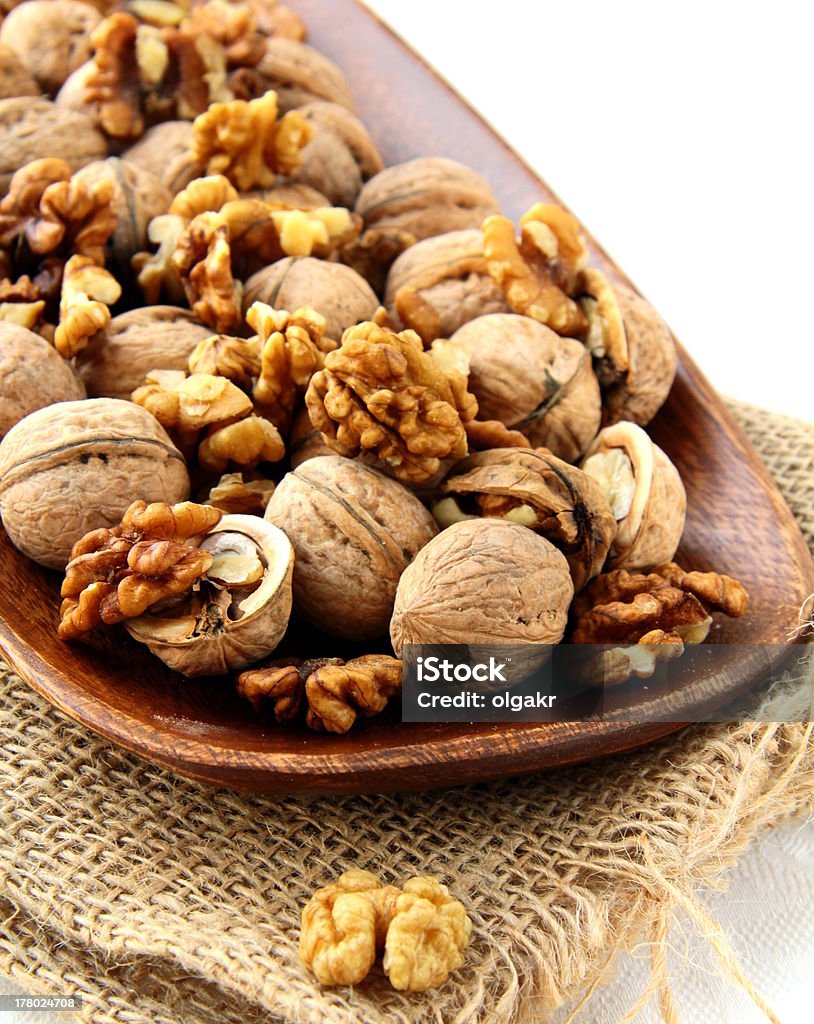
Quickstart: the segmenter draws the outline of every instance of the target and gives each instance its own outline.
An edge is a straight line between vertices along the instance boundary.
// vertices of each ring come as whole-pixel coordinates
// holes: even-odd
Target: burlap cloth
[[[727,960],[726,940],[702,909],[703,897],[761,829],[811,805],[814,794],[814,751],[808,726],[693,726],[647,749],[584,766],[512,780],[420,795],[303,800],[236,795],[185,781],[119,750],[64,717],[3,668],[0,672],[0,731],[3,747],[0,792],[0,971],[33,992],[83,995],[82,1019],[107,1024],[204,1024],[263,1021],[375,1024],[382,1022],[545,1021],[549,1008],[577,995],[598,978],[618,950],[644,937],[652,951],[653,995],[666,1019],[675,1019],[665,972],[665,940],[671,915],[679,907],[691,914],[710,939],[710,952]],[[438,874],[467,905],[476,924],[465,966],[441,989],[424,995],[399,996],[379,974],[355,989],[320,990],[296,957],[300,909],[313,890],[349,867],[367,867],[394,881],[416,872]],[[809,541],[814,547],[814,428],[737,403],[733,409],[778,480]]]

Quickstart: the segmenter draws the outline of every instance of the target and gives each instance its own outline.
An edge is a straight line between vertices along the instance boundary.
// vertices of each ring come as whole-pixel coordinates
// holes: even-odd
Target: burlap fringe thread
[[[81,1019],[96,1024],[248,1024],[273,1021],[343,1024],[416,1024],[420,1022],[541,1024],[549,1010],[585,993],[571,1020],[590,1020],[590,996],[612,970],[615,953],[644,939],[651,950],[651,981],[625,1019],[626,1024],[653,998],[667,1024],[678,1021],[667,970],[667,937],[675,911],[685,911],[707,937],[725,972],[748,991],[770,1020],[776,1019],[743,975],[719,926],[704,910],[701,893],[721,886],[721,877],[763,827],[810,809],[814,800],[814,747],[811,724],[694,726],[642,751],[528,778],[426,794],[304,801],[210,791],[124,754],[67,720],[7,672],[0,672],[0,737],[4,747],[0,786],[0,971],[31,992],[83,995]],[[439,992],[405,998],[377,974],[354,990],[320,990],[297,960],[299,910],[313,888],[350,866],[369,868],[394,881],[417,871],[438,874],[468,905],[476,926],[465,967]],[[810,543],[814,544],[814,431],[799,423],[738,405],[736,411],[784,488]]]

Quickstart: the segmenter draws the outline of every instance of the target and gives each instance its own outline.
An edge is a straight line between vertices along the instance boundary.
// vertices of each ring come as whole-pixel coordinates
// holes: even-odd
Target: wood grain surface
[[[631,725],[627,722],[488,725],[401,724],[397,707],[342,736],[320,735],[259,720],[237,696],[229,678],[186,680],[172,673],[117,627],[97,636],[90,646],[65,645],[56,638],[60,578],[26,560],[0,536],[0,647],[21,676],[64,712],[123,747],[189,777],[237,789],[280,792],[364,792],[429,788],[522,773],[632,748],[678,728],[675,722]],[[686,354],[682,351],[672,394],[648,430],[678,466],[689,495],[687,527],[678,558],[687,568],[721,570],[742,579],[753,597],[749,614],[715,628],[715,643],[783,643],[805,596],[814,590],[814,567],[791,513],[740,428]],[[446,155],[467,163],[488,177],[507,215],[515,217],[536,200],[558,198],[458,96],[356,0],[295,0],[294,5],[310,26],[311,42],[339,63],[349,77],[360,116],[364,119],[388,164],[423,155]],[[682,700],[689,720],[703,708],[723,705],[753,679],[761,658],[738,646],[716,661],[716,672],[705,672],[703,659],[688,659],[671,699]],[[628,281],[587,232],[593,262],[621,281]],[[323,648],[330,642],[313,636],[310,642]]]

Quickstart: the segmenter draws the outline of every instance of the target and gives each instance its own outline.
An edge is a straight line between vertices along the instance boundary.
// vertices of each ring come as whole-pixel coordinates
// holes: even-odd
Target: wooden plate
[[[56,637],[59,578],[27,561],[1,535],[0,646],[21,676],[65,713],[127,749],[190,777],[244,790],[364,792],[426,788],[531,771],[635,747],[678,728],[675,724],[407,725],[399,721],[397,708],[344,736],[316,735],[259,722],[236,696],[228,679],[184,681],[115,629],[89,647],[63,645]],[[682,351],[678,375],[668,402],[651,426],[651,434],[678,466],[688,491],[689,513],[679,560],[696,569],[718,568],[743,580],[753,596],[749,615],[721,626],[715,638],[726,643],[783,642],[805,596],[814,590],[814,567],[794,519],[747,439],[693,363]],[[514,218],[535,201],[552,197],[551,191],[421,60],[355,0],[298,0],[296,5],[311,29],[311,41],[346,70],[361,114],[389,165],[420,155],[447,155],[475,167],[491,182],[506,213]],[[721,705],[753,679],[759,659],[734,647],[711,676],[689,663],[678,694],[690,720],[702,706]],[[626,278],[590,238],[593,260],[620,281]]]

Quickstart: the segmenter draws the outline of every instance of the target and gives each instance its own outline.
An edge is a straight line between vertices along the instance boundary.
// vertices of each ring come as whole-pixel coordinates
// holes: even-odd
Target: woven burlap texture
[[[692,913],[725,959],[724,939],[699,907],[704,888],[713,887],[761,828],[810,806],[814,797],[814,747],[806,725],[695,725],[647,749],[582,767],[428,794],[304,800],[238,795],[188,782],[116,749],[59,713],[4,668],[0,673],[0,734],[3,746],[0,795],[0,971],[32,992],[83,995],[82,1019],[103,1024],[202,1024],[267,1021],[345,1024],[545,1021],[548,1009],[578,995],[605,970],[614,952],[644,938],[653,949],[653,994],[668,1021],[674,1013],[665,976],[664,942],[671,915],[679,907]],[[366,867],[397,883],[413,873],[437,874],[466,904],[475,923],[464,967],[440,991],[400,996],[379,973],[355,989],[321,990],[297,959],[299,912],[313,890],[349,867]],[[732,408],[775,475],[814,549],[814,428],[737,403]]]

